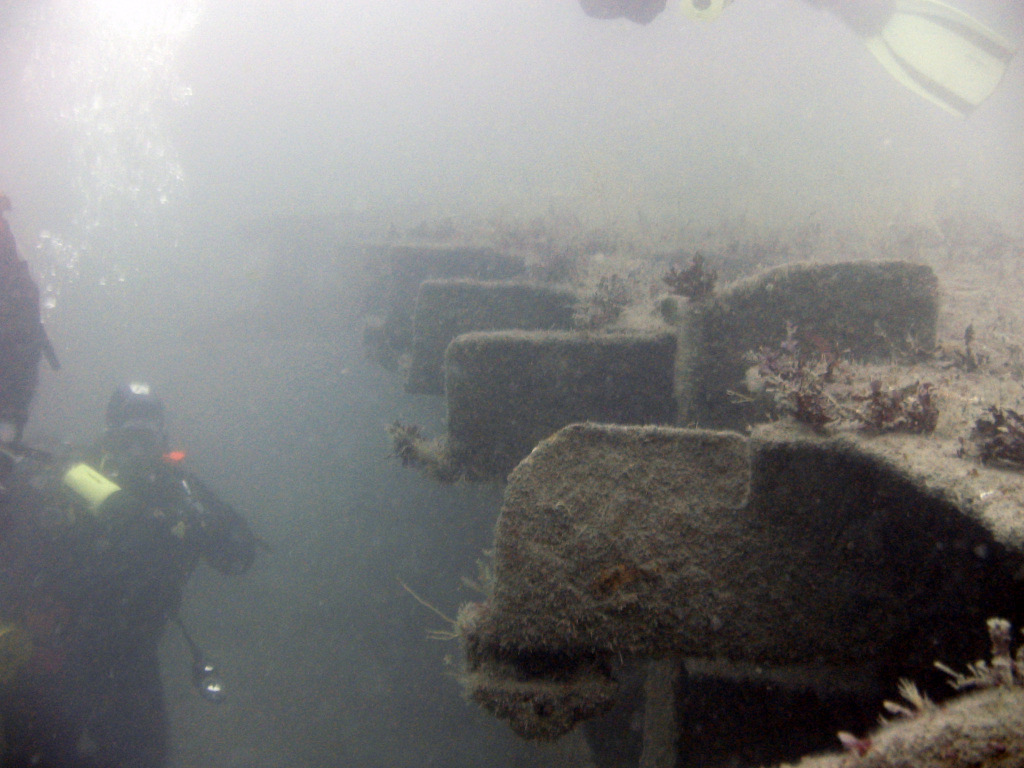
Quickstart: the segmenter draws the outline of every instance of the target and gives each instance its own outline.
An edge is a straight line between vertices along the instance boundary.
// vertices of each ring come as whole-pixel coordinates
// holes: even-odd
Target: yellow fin
[[[962,117],[968,114],[991,94],[999,84],[1015,51],[1007,40],[962,11],[937,0],[897,0],[892,14],[878,34],[864,39],[865,45],[872,54],[899,83],[955,115]]]

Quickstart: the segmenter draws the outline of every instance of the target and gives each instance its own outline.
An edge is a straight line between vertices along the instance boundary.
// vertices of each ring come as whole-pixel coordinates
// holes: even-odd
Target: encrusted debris
[[[922,694],[911,681],[901,681],[900,690],[904,703],[885,702],[887,713],[899,715],[898,721],[886,722],[880,730],[863,737],[844,731],[837,734],[844,750],[842,754],[806,758],[795,765],[799,768],[902,768],[912,766],[927,766],[931,768],[999,768],[1024,765],[1024,645],[1012,654],[1010,621],[993,617],[987,623],[992,646],[990,661],[978,661],[968,666],[967,672],[960,673],[941,663],[935,665],[949,676],[951,685],[958,690],[977,689],[973,693],[955,698],[943,704],[935,704]]]
[[[971,434],[971,440],[976,444],[980,458],[983,463],[1000,464],[1024,469],[1024,417],[1015,411],[994,406],[989,406],[983,415],[977,419]]]

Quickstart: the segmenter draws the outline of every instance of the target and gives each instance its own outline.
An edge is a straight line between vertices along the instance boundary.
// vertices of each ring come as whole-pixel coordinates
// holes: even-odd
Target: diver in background
[[[167,458],[163,403],[144,384],[118,387],[107,408],[107,428],[95,451],[60,463],[28,457],[17,464],[0,531],[0,627],[16,628],[31,653],[0,687],[0,722],[4,731],[0,763],[6,768],[163,768],[167,755],[167,727],[157,649],[168,620],[176,620],[184,586],[201,558],[223,574],[241,574],[253,564],[258,541],[242,517],[179,464],[180,457]],[[194,681],[206,699],[216,700],[221,691],[198,677],[213,668],[193,669]],[[197,662],[195,644],[185,634]]]
[[[804,0],[814,6],[831,12],[862,40],[868,50],[897,82],[956,116],[965,117],[995,90],[1015,52],[1010,42],[959,9],[938,0]],[[596,18],[624,18],[647,24],[665,8],[665,0],[579,0],[584,12]],[[694,18],[709,20],[716,18],[733,0],[681,0],[683,10]]]
[[[29,407],[38,381],[38,368],[41,356],[45,354],[55,370],[59,366],[41,323],[40,314],[39,292],[31,276],[27,263],[20,258],[15,239],[4,214],[11,210],[10,199],[0,192],[0,444],[12,444],[20,442],[29,411]]]

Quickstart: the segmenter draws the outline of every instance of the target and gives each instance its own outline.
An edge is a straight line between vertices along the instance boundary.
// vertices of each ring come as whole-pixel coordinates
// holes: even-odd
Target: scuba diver
[[[94,450],[59,461],[33,450],[18,457],[0,522],[0,762],[6,768],[160,768],[167,763],[167,729],[157,647],[169,619],[177,622],[184,586],[201,559],[223,574],[240,574],[250,569],[260,543],[241,516],[180,465],[181,454],[167,452],[163,405],[147,385],[135,383],[117,388],[108,405],[105,432]],[[188,632],[184,636],[193,654],[193,682],[206,699],[218,701],[224,694],[212,665],[206,664]]]
[[[0,193],[0,443],[12,444],[20,442],[29,411],[29,407],[38,381],[38,368],[41,356],[45,355],[55,371],[59,367],[58,361],[41,322],[39,292],[30,274],[28,264],[20,258],[15,239],[4,214],[11,210],[11,203],[7,195]]]
[[[804,0],[832,13],[862,40],[868,50],[897,82],[954,115],[964,117],[985,100],[998,86],[1015,51],[1007,40],[959,9],[938,0]],[[665,8],[665,0],[579,0],[584,12],[596,18],[625,18],[647,24]],[[733,0],[681,0],[684,11],[694,18],[709,20],[716,18]]]

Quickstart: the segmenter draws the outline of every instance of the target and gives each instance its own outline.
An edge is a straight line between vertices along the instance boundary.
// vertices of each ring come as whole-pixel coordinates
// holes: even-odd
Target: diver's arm
[[[246,573],[253,564],[260,541],[251,530],[245,519],[230,505],[221,499],[192,474],[187,472],[186,479],[190,490],[202,511],[200,552],[203,558],[218,571],[227,575]]]

